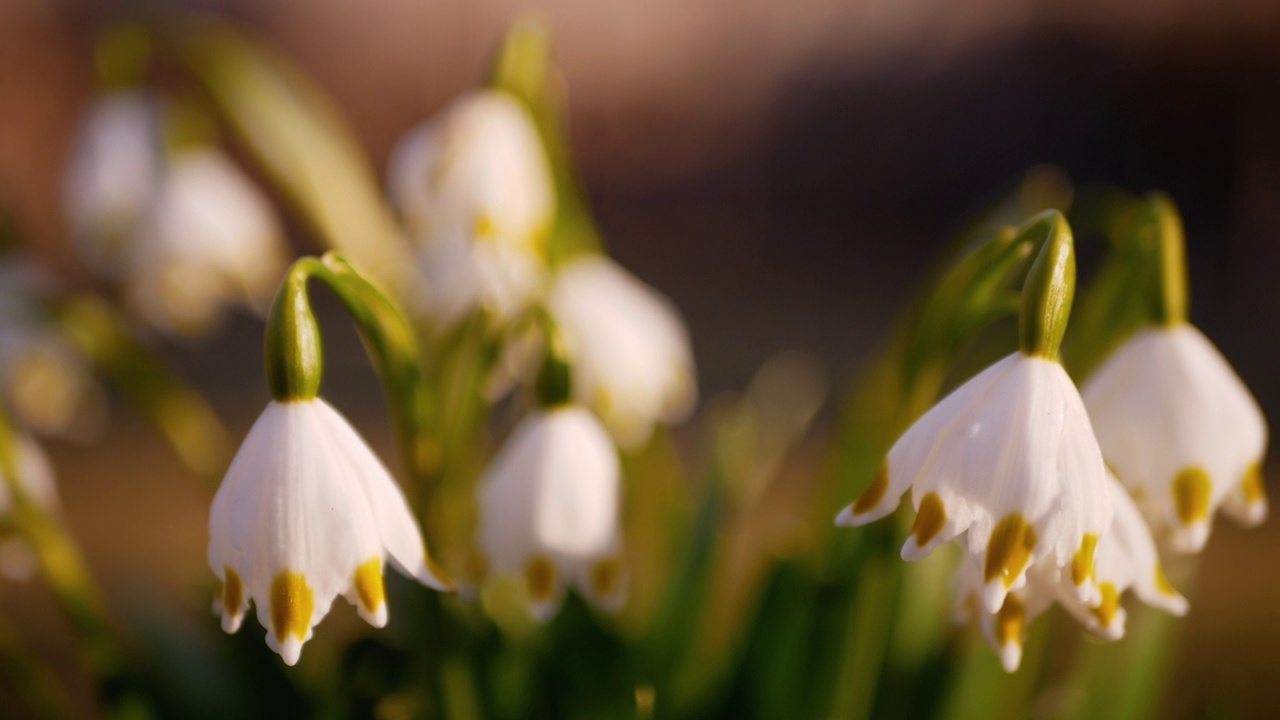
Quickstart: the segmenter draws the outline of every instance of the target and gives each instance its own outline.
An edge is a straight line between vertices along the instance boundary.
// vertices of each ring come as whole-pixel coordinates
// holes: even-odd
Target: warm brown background
[[[1041,2],[561,0],[538,4],[557,32],[571,97],[573,141],[610,247],[627,266],[674,297],[691,322],[705,395],[744,384],[758,364],[778,350],[799,346],[819,354],[843,379],[869,351],[946,233],[1031,164],[1056,162],[1080,182],[1112,181],[1137,190],[1164,188],[1180,203],[1187,226],[1195,302],[1192,316],[1231,357],[1272,418],[1280,418],[1280,379],[1276,375],[1280,250],[1280,2]],[[335,97],[380,170],[397,136],[480,79],[495,41],[522,4],[396,0],[231,0],[179,5],[228,15],[290,55]],[[102,445],[91,449],[55,446],[69,516],[121,604],[176,591],[182,604],[203,604],[205,494],[124,411]],[[15,208],[28,239],[43,259],[75,276],[58,211],[61,170],[78,112],[91,97],[90,54],[95,31],[127,5],[84,1],[0,1],[0,201]],[[1259,715],[1280,711],[1280,525],[1245,534],[1223,522],[1206,555],[1182,654],[1183,680],[1173,692],[1173,713],[1190,701]],[[217,345],[172,348],[173,361],[196,378],[242,432],[265,398],[259,365],[258,326],[240,319]],[[371,376],[354,354],[328,376],[328,394],[358,417],[377,417]],[[2,604],[38,626],[57,627],[37,588],[1,588]],[[148,3],[163,14],[180,8]],[[43,643],[63,642],[53,629]]]

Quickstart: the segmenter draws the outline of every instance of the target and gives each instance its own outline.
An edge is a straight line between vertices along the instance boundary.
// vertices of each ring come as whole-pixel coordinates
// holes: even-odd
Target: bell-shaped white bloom
[[[556,210],[553,179],[534,121],[519,102],[500,91],[477,91],[461,97],[437,117],[411,131],[393,152],[389,173],[389,192],[409,236],[418,244],[425,278],[423,303],[434,321],[445,328],[481,307],[498,320],[508,320],[526,308],[545,281],[545,239]]]
[[[1136,505],[1120,482],[1108,473],[1107,485],[1114,510],[1113,522],[1097,543],[1095,572],[1100,594],[1095,602],[1082,602],[1070,588],[1071,573],[1086,572],[1083,567],[1060,568],[1047,557],[1028,570],[1026,586],[1010,593],[1002,607],[994,613],[983,611],[976,602],[982,591],[981,576],[971,564],[963,564],[957,576],[957,604],[962,619],[978,621],[985,636],[1000,656],[1006,670],[1012,672],[1019,666],[1027,624],[1056,601],[1088,629],[1104,639],[1115,640],[1124,635],[1126,614],[1119,600],[1130,589],[1145,603],[1179,616],[1186,614],[1188,603],[1170,584],[1160,563],[1153,537]]]
[[[696,375],[688,330],[677,308],[669,300],[604,255],[593,255],[571,262],[557,273],[547,302],[561,332],[573,362],[575,397],[595,409],[620,445],[631,449],[648,441],[655,422],[673,423],[687,418],[697,401]]]
[[[620,561],[620,470],[616,453],[606,431],[587,409],[567,405],[533,411],[517,425],[482,477],[479,487],[480,522],[477,541],[492,570],[521,578],[534,615],[543,620],[557,611],[567,585],[575,585],[588,599],[605,607],[615,606],[626,595]]]
[[[211,511],[209,564],[223,584],[214,609],[221,614],[224,630],[236,632],[252,599],[260,622],[267,631],[266,643],[290,665],[295,664],[314,627],[325,617],[335,596],[344,595],[370,624],[380,628],[387,622],[383,578],[385,560],[402,573],[438,590],[452,589],[449,581],[429,560],[420,531],[398,486],[364,441],[340,414],[320,398],[270,403],[251,429],[216,494]]]
[[[1102,457],[1080,395],[1060,363],[1019,352],[999,361],[961,386],[916,421],[894,445],[873,484],[836,518],[839,525],[862,525],[891,513],[909,486],[917,513],[915,524],[901,554],[909,561],[929,555],[936,546],[967,533],[968,560],[981,575],[983,604],[990,613],[1000,610],[1008,592],[1024,585],[1027,568],[1048,557],[1060,569],[1076,563],[1082,570],[1071,574],[1074,594],[1082,601],[1095,601],[1098,596],[1092,570],[1097,541],[1110,524],[1112,512]]]
[[[28,435],[20,434],[14,438],[15,461],[19,484],[28,500],[46,512],[56,512],[59,504],[52,465],[38,443]],[[11,580],[25,580],[33,574],[36,568],[36,560],[27,543],[17,537],[0,535],[0,574]],[[13,509],[14,501],[8,478],[0,474],[0,518],[7,518]]]
[[[74,241],[83,259],[100,274],[113,275],[120,272],[127,240],[142,216],[159,183],[162,153],[157,108],[152,98],[141,92],[122,92],[101,98],[91,106],[82,122],[67,171],[64,192],[64,207]]]
[[[1144,329],[1125,342],[1086,383],[1083,393],[1106,462],[1139,501],[1154,530],[1168,539],[1175,550],[1194,553],[1205,546],[1213,517],[1219,507],[1244,525],[1256,525],[1267,516],[1267,504],[1261,472],[1267,441],[1267,426],[1260,408],[1238,376],[1211,342],[1193,326],[1184,323]]]
[[[226,305],[240,301],[261,308],[270,300],[282,273],[288,255],[280,223],[268,199],[228,156],[213,147],[179,151],[171,157],[158,194],[128,252],[126,291],[131,306],[148,322],[163,331],[190,334],[202,332],[215,323]]]

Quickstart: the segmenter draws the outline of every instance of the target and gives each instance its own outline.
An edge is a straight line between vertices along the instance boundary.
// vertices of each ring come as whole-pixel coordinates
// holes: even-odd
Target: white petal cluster
[[[127,300],[136,312],[154,326],[165,331],[187,334],[201,333],[217,321],[225,306],[239,301],[264,308],[283,272],[287,252],[281,226],[269,201],[253,183],[225,154],[211,147],[179,151],[169,158],[165,175],[129,249],[125,266]]]
[[[619,603],[625,592],[618,554],[620,545],[619,509],[620,499],[620,471],[617,455],[605,430],[590,412],[574,405],[534,411],[519,423],[487,469],[479,484],[480,523],[477,540],[493,571],[520,577],[535,616],[545,619],[558,609],[567,585],[572,584],[589,599],[606,607]]]
[[[557,273],[547,303],[573,359],[573,385],[576,398],[596,411],[622,447],[633,448],[646,443],[656,422],[671,423],[683,420],[691,413],[697,398],[694,364],[688,330],[678,310],[669,300],[605,256],[593,255],[572,261]]]
[[[998,362],[954,391],[913,424],[893,446],[879,475],[867,491],[836,518],[840,525],[862,525],[891,513],[909,486],[918,517],[901,553],[907,561],[924,557],[940,544],[964,535],[971,569],[980,576],[982,604],[989,613],[1000,611],[1007,594],[1025,586],[1027,569],[1045,558],[1057,569],[1079,564],[1084,571],[1066,574],[1072,594],[1083,602],[1096,602],[1100,595],[1093,578],[1093,554],[1099,538],[1111,523],[1112,509],[1106,485],[1104,464],[1080,395],[1059,362],[1018,352]]]
[[[142,92],[121,92],[100,99],[91,106],[82,122],[66,176],[64,203],[72,236],[82,257],[100,274],[112,276],[118,273],[129,237],[148,206],[160,181],[163,161],[157,108],[154,99]]]
[[[545,239],[555,212],[553,178],[533,120],[516,100],[499,91],[475,91],[457,100],[439,116],[412,130],[394,150],[389,173],[389,192],[409,236],[418,244],[426,281],[423,301],[430,316],[442,327],[452,325],[476,309],[484,309],[497,319],[506,320],[521,312],[541,290],[545,280]]]
[[[322,399],[270,403],[251,429],[214,498],[210,521],[209,564],[223,585],[215,606],[228,633],[238,630],[251,599],[256,604],[258,620],[267,631],[266,643],[291,665],[297,662],[301,649],[338,595],[346,596],[367,622],[380,628],[387,621],[382,568],[386,560],[404,574],[436,589],[450,589],[450,583],[427,558],[422,536],[402,494],[389,473],[346,420]]]
[[[1213,517],[1219,507],[1246,526],[1261,523],[1268,511],[1260,469],[1267,444],[1267,425],[1258,404],[1221,354],[1200,331],[1187,324],[1147,328],[1126,341],[1085,384],[1083,393],[1106,463],[1137,498],[1154,530],[1167,539],[1176,551],[1198,552],[1207,541]]]
[[[971,564],[964,564],[956,576],[957,608],[962,619],[977,620],[985,636],[1000,656],[1006,671],[1013,672],[1020,662],[1027,624],[1056,601],[1090,631],[1107,640],[1116,640],[1124,634],[1126,614],[1119,601],[1129,589],[1144,603],[1179,616],[1186,613],[1189,604],[1170,584],[1160,564],[1154,540],[1140,512],[1124,487],[1109,474],[1107,486],[1114,511],[1113,523],[1097,543],[1095,575],[1101,596],[1094,602],[1083,602],[1069,590],[1063,576],[1070,572],[1083,572],[1074,566],[1069,569],[1060,568],[1047,559],[1037,563],[1028,571],[1026,585],[1010,593],[1001,608],[993,613],[981,608],[978,600],[982,591],[981,576]]]

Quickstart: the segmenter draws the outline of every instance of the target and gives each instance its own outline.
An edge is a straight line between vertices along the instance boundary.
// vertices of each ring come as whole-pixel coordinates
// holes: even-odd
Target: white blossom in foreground
[[[558,609],[567,585],[572,584],[590,600],[606,608],[618,605],[626,594],[619,556],[620,468],[611,439],[592,414],[583,408],[564,405],[555,408],[535,410],[520,422],[487,469],[479,484],[480,522],[477,541],[493,571],[520,577],[534,616],[546,620]]]
[[[170,333],[199,334],[215,323],[227,305],[240,302],[261,308],[270,300],[288,258],[281,225],[269,201],[248,177],[223,152],[209,147],[179,151],[171,157],[160,189],[129,249],[126,270],[126,296],[133,309],[153,326]]]
[[[56,512],[59,504],[53,467],[40,445],[28,435],[20,434],[14,438],[15,461],[19,483],[26,497],[36,506],[48,512]],[[11,580],[24,580],[30,578],[36,568],[36,560],[29,546],[20,538],[0,536],[0,574]],[[14,500],[8,479],[0,472],[0,518],[8,518],[14,507]]]
[[[631,449],[646,443],[656,422],[670,423],[682,421],[692,412],[697,398],[695,370],[688,330],[677,308],[669,300],[605,256],[593,255],[570,262],[556,276],[547,302],[573,360],[575,398],[595,409],[620,445]]]
[[[344,595],[370,624],[379,628],[387,622],[383,581],[384,562],[433,589],[451,590],[451,583],[428,559],[420,531],[396,482],[349,423],[321,398],[270,403],[250,431],[216,494],[211,511],[209,564],[223,584],[215,605],[226,631],[236,632],[252,599],[260,622],[267,631],[266,643],[290,665],[297,662],[301,649],[338,595]]]
[[[431,317],[442,327],[452,325],[474,310],[483,309],[499,320],[507,320],[521,312],[540,291],[545,280],[545,241],[555,210],[553,178],[534,122],[520,102],[500,91],[477,91],[460,98],[438,116],[411,131],[393,152],[389,173],[389,192],[409,237],[418,244],[425,279],[423,303]]]
[[[903,559],[914,560],[930,554],[938,545],[966,534],[968,561],[981,578],[983,604],[989,613],[1000,610],[1007,594],[1025,585],[1027,568],[1048,557],[1055,567],[1079,569],[1068,574],[1072,592],[1081,601],[1096,602],[1099,595],[1093,576],[1093,560],[1097,542],[1110,523],[1112,514],[1103,461],[1081,398],[1062,366],[1053,360],[1018,352],[1001,360],[961,386],[916,421],[894,445],[872,485],[836,518],[839,525],[859,526],[890,514],[909,486],[918,516],[902,551]]]
[[[1100,597],[1093,603],[1082,602],[1063,581],[1068,572],[1045,559],[1028,570],[1026,586],[1008,595],[1001,609],[993,613],[982,610],[977,600],[983,590],[980,575],[970,564],[963,565],[957,576],[957,605],[961,619],[978,621],[985,637],[1000,656],[1005,670],[1013,673],[1020,663],[1026,628],[1032,620],[1054,602],[1058,602],[1090,631],[1106,640],[1115,640],[1124,635],[1126,613],[1119,600],[1130,589],[1142,602],[1179,616],[1186,614],[1188,603],[1170,584],[1160,563],[1154,540],[1140,512],[1124,487],[1112,476],[1108,475],[1107,485],[1114,510],[1114,518],[1110,528],[1100,538],[1096,552],[1096,581],[1100,591]]]
[[[1187,323],[1143,329],[1123,344],[1086,383],[1083,393],[1106,462],[1137,498],[1156,532],[1167,537],[1175,551],[1198,552],[1208,539],[1213,516],[1219,507],[1244,525],[1257,525],[1267,516],[1267,504],[1261,471],[1268,435],[1266,423],[1258,404],[1221,354],[1201,332]]]
[[[141,92],[121,92],[97,100],[89,109],[80,127],[67,172],[64,190],[64,208],[73,239],[82,258],[96,271],[105,275],[114,275],[120,271],[126,244],[157,188],[161,172],[162,154],[157,108],[152,98]]]

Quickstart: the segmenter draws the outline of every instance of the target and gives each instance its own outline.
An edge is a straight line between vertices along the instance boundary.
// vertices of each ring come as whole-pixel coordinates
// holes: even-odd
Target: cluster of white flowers
[[[906,560],[922,559],[942,543],[961,538],[968,555],[955,580],[959,616],[976,619],[1010,673],[1018,667],[1027,622],[1056,601],[1099,636],[1112,640],[1123,635],[1125,615],[1120,599],[1129,588],[1144,602],[1181,616],[1188,602],[1172,587],[1161,565],[1158,544],[1173,552],[1197,552],[1203,547],[1219,506],[1245,526],[1260,523],[1268,512],[1260,471],[1267,440],[1266,423],[1255,401],[1222,356],[1197,329],[1179,319],[1138,331],[1105,361],[1079,392],[1056,358],[1024,350],[1002,360],[959,387],[922,416],[897,440],[870,487],[837,517],[838,525],[859,526],[890,514],[909,487],[917,516],[901,555]]]
[[[218,320],[225,307],[239,302],[262,308],[279,279],[288,255],[280,222],[265,195],[223,151],[206,144],[166,150],[163,140],[165,115],[158,100],[140,90],[108,94],[90,107],[83,121],[67,173],[64,203],[68,222],[79,253],[94,271],[123,283],[125,300],[142,319],[162,332],[192,335],[207,331]]]

